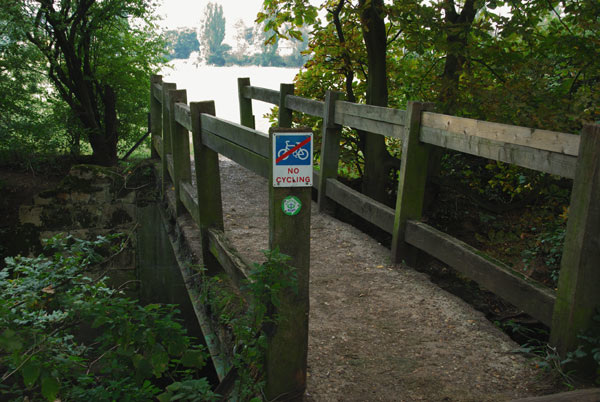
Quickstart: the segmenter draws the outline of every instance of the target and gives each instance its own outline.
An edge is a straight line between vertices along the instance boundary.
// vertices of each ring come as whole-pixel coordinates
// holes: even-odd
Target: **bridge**
[[[536,394],[534,374],[523,358],[510,354],[511,343],[478,313],[436,287],[401,261],[413,262],[418,251],[428,253],[550,327],[552,342],[562,354],[577,344],[577,335],[590,326],[599,297],[594,287],[598,282],[600,255],[596,244],[599,237],[600,200],[600,127],[587,125],[580,136],[479,121],[434,113],[427,104],[410,101],[406,111],[343,102],[338,94],[329,90],[324,101],[294,97],[292,84],[282,84],[279,91],[250,86],[250,79],[239,79],[240,125],[214,116],[214,102],[187,102],[186,92],[154,75],[151,80],[151,125],[153,157],[160,158],[162,193],[171,215],[173,239],[183,257],[180,265],[223,389],[237,377],[231,359],[231,340],[200,301],[201,278],[188,268],[190,263],[203,265],[207,276],[226,275],[249,306],[254,300],[243,291],[252,271],[249,261],[257,261],[259,249],[278,249],[291,256],[291,265],[296,269],[297,290],[283,292],[277,307],[278,324],[267,329],[264,394],[267,399],[300,397],[330,400],[504,400]],[[462,242],[420,221],[427,175],[423,167],[435,146],[575,179],[558,291],[548,289]],[[337,181],[340,131],[345,126],[403,140],[403,149],[396,209],[388,208]],[[273,187],[273,135],[291,127],[293,111],[322,118],[321,163],[309,187],[277,188]],[[391,253],[355,229],[331,218],[325,212],[340,204],[393,236]],[[253,129],[252,98],[279,106],[278,127],[268,135]],[[298,214],[288,215],[280,208],[284,198],[293,195],[302,206]],[[243,193],[244,207],[230,200],[231,194]],[[367,250],[356,252],[357,244],[370,244]],[[236,184],[227,181],[236,172]],[[329,241],[310,242],[316,236]],[[313,190],[316,194],[316,203],[310,202]]]

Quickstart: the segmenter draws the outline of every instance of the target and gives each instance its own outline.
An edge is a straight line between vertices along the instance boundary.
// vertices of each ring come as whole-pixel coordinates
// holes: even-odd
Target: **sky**
[[[195,28],[199,27],[206,6],[210,0],[158,0],[159,4],[162,3],[158,8],[158,14],[163,17],[162,26],[169,29],[180,27],[191,27]],[[223,7],[223,11],[226,21],[226,29],[228,36],[234,33],[234,24],[241,18],[247,26],[252,26],[256,17],[262,5],[262,0],[212,0],[212,2],[219,4]]]

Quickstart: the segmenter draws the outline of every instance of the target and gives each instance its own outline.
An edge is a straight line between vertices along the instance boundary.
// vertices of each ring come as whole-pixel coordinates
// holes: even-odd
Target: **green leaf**
[[[23,346],[20,336],[17,336],[15,331],[9,329],[5,329],[0,336],[0,348],[10,353],[13,352],[19,351]]]
[[[200,368],[204,366],[204,353],[199,350],[188,350],[184,355],[181,360],[182,365],[186,367],[191,367]]]
[[[98,328],[110,320],[107,317],[103,316],[98,316],[92,323],[92,328]]]
[[[150,360],[153,368],[153,372],[158,378],[165,371],[166,371],[168,367],[169,357],[165,349],[159,344],[155,344],[152,353]]]
[[[41,391],[43,396],[49,401],[54,402],[58,393],[60,386],[59,381],[55,378],[51,376],[46,376],[42,378],[41,387]]]
[[[36,362],[29,360],[21,369],[21,373],[23,377],[24,383],[27,388],[31,388],[35,383],[40,373],[40,365]]]

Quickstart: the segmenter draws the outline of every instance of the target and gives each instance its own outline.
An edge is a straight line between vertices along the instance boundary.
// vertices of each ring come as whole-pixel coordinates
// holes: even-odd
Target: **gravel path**
[[[518,346],[469,305],[431,283],[425,275],[404,266],[390,264],[390,251],[354,227],[317,212],[313,203],[311,242],[310,319],[308,386],[305,401],[501,401],[553,392],[555,384],[529,361],[513,352]],[[221,160],[221,175],[226,232],[240,253],[250,261],[263,261],[261,250],[267,248],[268,234],[267,181],[228,160]]]

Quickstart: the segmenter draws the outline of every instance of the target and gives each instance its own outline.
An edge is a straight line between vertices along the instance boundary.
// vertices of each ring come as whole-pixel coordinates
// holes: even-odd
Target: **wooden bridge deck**
[[[491,401],[508,400],[547,393],[553,390],[553,383],[523,357],[513,352],[518,346],[469,305],[431,283],[426,276],[407,267],[390,265],[390,252],[364,233],[327,215],[319,214],[313,204],[311,241],[310,318],[308,385],[305,401]],[[267,181],[224,158],[221,163],[225,231],[240,253],[249,261],[263,261],[261,250],[267,248],[268,234]]]

